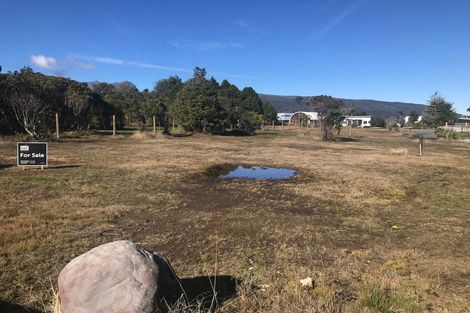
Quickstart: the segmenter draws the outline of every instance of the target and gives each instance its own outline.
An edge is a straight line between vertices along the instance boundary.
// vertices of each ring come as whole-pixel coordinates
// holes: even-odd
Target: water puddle
[[[239,165],[226,164],[222,165],[218,165],[208,168],[205,172],[210,176],[215,177],[223,180],[232,179],[243,179],[266,180],[282,180],[290,178],[299,173],[299,171],[293,169],[285,168],[268,167],[256,166],[247,166]]]

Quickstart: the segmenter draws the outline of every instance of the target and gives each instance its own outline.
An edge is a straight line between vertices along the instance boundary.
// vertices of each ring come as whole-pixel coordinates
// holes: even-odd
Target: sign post
[[[23,169],[28,166],[40,166],[43,170],[44,166],[48,167],[48,146],[46,142],[17,142],[17,165],[23,167]]]

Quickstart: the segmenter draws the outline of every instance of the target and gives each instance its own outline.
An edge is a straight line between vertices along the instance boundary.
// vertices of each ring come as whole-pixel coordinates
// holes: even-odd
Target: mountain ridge
[[[384,118],[392,116],[404,116],[409,115],[411,111],[416,111],[420,116],[426,109],[427,105],[422,104],[392,101],[386,101],[370,99],[353,99],[337,98],[343,102],[347,108],[355,109],[357,113],[364,112],[368,115]],[[259,93],[259,96],[263,102],[269,102],[279,112],[292,113],[298,111],[311,111],[308,105],[308,101],[313,96],[308,96],[302,97],[302,100],[299,105],[296,101],[297,96],[272,95]]]

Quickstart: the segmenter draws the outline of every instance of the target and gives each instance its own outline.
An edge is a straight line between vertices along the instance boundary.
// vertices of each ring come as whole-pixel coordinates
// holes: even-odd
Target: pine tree
[[[277,121],[277,112],[275,108],[268,102],[265,102],[263,105],[263,118],[266,123],[272,123],[273,121]]]
[[[456,117],[456,114],[453,108],[453,104],[449,102],[442,96],[435,92],[428,101],[429,104],[426,110],[424,121],[425,124],[431,127],[437,127],[445,125],[445,123],[453,123]]]
[[[223,129],[223,121],[225,117],[225,113],[217,98],[217,93],[218,85],[214,79],[208,80],[205,78],[206,72],[204,68],[195,68],[193,78],[187,81],[177,95],[172,110],[172,114],[177,122],[182,126],[185,131],[209,132],[214,133]]]
[[[233,128],[237,123],[240,118],[237,113],[237,108],[240,104],[241,98],[241,94],[239,89],[235,85],[231,84],[226,80],[225,80],[220,84],[217,95],[220,104],[225,111],[226,115],[226,118],[224,122],[226,128]]]

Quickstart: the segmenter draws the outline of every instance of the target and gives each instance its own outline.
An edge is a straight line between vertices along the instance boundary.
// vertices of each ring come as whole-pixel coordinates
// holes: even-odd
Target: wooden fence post
[[[56,136],[58,140],[60,137],[59,121],[59,113],[57,113],[55,114],[56,120]]]
[[[157,116],[153,115],[153,133],[156,133],[156,117]]]
[[[114,137],[116,134],[116,122],[115,115],[113,115],[112,118],[113,134]]]

